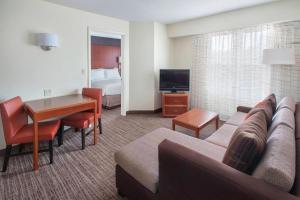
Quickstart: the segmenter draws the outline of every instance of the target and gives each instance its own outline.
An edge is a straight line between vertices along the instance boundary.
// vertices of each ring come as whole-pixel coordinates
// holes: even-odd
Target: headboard
[[[109,46],[93,44],[91,46],[91,65],[92,69],[96,69],[103,68],[108,69],[113,68],[117,68],[119,67],[119,63],[118,60],[121,55],[121,48],[117,46]]]

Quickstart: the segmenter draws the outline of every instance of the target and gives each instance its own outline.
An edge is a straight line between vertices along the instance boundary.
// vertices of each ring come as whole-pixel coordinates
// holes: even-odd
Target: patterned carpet
[[[92,134],[86,137],[86,143],[87,146],[85,150],[81,150],[81,137],[80,133],[75,133],[70,130],[65,134],[64,145],[60,147],[55,146],[54,151],[54,163],[50,166],[49,161],[48,153],[40,153],[39,156],[40,169],[36,175],[32,170],[32,155],[27,155],[12,157],[10,160],[7,172],[3,173],[0,172],[0,199],[41,199],[45,200],[56,199],[87,199],[92,200],[96,199],[105,200],[112,200],[121,199],[117,194],[115,186],[115,170],[114,153],[122,147],[132,141],[157,128],[162,127],[171,128],[171,119],[167,118],[163,118],[158,114],[131,114],[125,117],[120,116],[120,109],[116,109],[109,111],[104,111],[102,116],[104,133],[100,137],[97,145],[92,145]],[[206,137],[214,130],[212,126],[204,129],[201,133],[202,138]],[[181,128],[177,129],[188,134],[193,135],[191,131]],[[2,164],[3,158],[1,157],[0,165],[2,170]],[[31,148],[30,145],[26,148]]]

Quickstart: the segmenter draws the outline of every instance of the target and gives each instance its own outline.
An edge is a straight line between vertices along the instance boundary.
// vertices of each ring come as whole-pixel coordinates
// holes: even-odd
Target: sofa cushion
[[[275,94],[271,94],[264,99],[265,100],[267,100],[271,102],[272,107],[272,111],[275,112],[277,106],[277,102]]]
[[[196,138],[174,131],[164,128],[160,128],[134,141],[123,147],[119,151],[115,153],[115,160],[124,170],[152,192],[155,193],[157,192],[158,182],[158,146],[163,140],[167,139],[171,141],[182,145],[193,150],[211,158],[221,162],[225,153],[226,149],[217,145]]]
[[[275,130],[277,126],[281,124],[290,127],[291,129],[295,129],[295,119],[294,114],[290,109],[286,108],[281,108],[283,109],[278,110],[274,116],[272,121],[271,126],[270,126],[268,135],[271,135],[274,130]]]
[[[228,124],[223,124],[219,129],[206,139],[204,140],[211,143],[221,146],[225,148],[227,148],[234,133],[238,127],[234,125]]]
[[[228,147],[223,160],[223,163],[228,165],[240,171],[250,174],[254,170],[264,151],[266,143],[267,127],[265,116],[263,112],[257,112],[249,117],[242,125],[238,127],[233,136]]]
[[[246,116],[245,119],[249,118],[252,115],[258,112],[263,112],[265,115],[267,121],[268,127],[271,124],[273,115],[272,105],[271,101],[267,100],[263,100],[265,101],[260,102],[257,104],[256,104],[254,108],[252,108]]]
[[[260,162],[255,170],[253,174],[254,177],[262,179],[267,182],[278,187],[279,188],[284,191],[290,191],[293,185],[295,176],[295,158],[296,154],[295,152],[296,148],[295,145],[294,130],[287,126],[279,125],[273,132],[271,136],[268,138],[266,150]]]
[[[231,116],[225,123],[228,124],[238,126],[243,123],[247,114],[248,113],[241,112],[237,112]]]
[[[282,108],[286,108],[290,109],[293,113],[295,113],[295,109],[296,103],[292,97],[284,97],[279,103],[276,109],[277,111],[281,109]]]

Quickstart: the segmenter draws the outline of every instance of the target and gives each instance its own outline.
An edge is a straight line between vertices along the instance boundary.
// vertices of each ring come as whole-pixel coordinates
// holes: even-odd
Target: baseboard
[[[155,110],[135,110],[127,111],[126,114],[151,114],[158,113],[162,112],[162,108],[159,108]]]
[[[110,107],[102,105],[103,108],[109,110],[110,110],[121,107],[121,105],[112,106]]]

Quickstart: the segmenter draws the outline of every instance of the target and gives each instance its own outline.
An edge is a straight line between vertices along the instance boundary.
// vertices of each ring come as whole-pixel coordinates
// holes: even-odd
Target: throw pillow
[[[267,100],[271,102],[273,113],[275,112],[277,106],[277,102],[275,94],[271,94],[264,99],[265,100]]]
[[[267,123],[268,127],[272,122],[273,114],[272,104],[271,101],[267,100],[263,100],[265,101],[260,102],[257,104],[256,104],[254,108],[252,108],[246,116],[245,119],[247,119],[254,114],[258,112],[263,112],[266,118]]]
[[[262,112],[257,112],[249,117],[243,124],[238,127],[234,134],[226,151],[225,155],[223,159],[223,163],[228,165],[238,170],[246,173],[251,174],[254,169],[261,158],[265,149],[266,144],[267,130],[267,125],[264,113]]]

